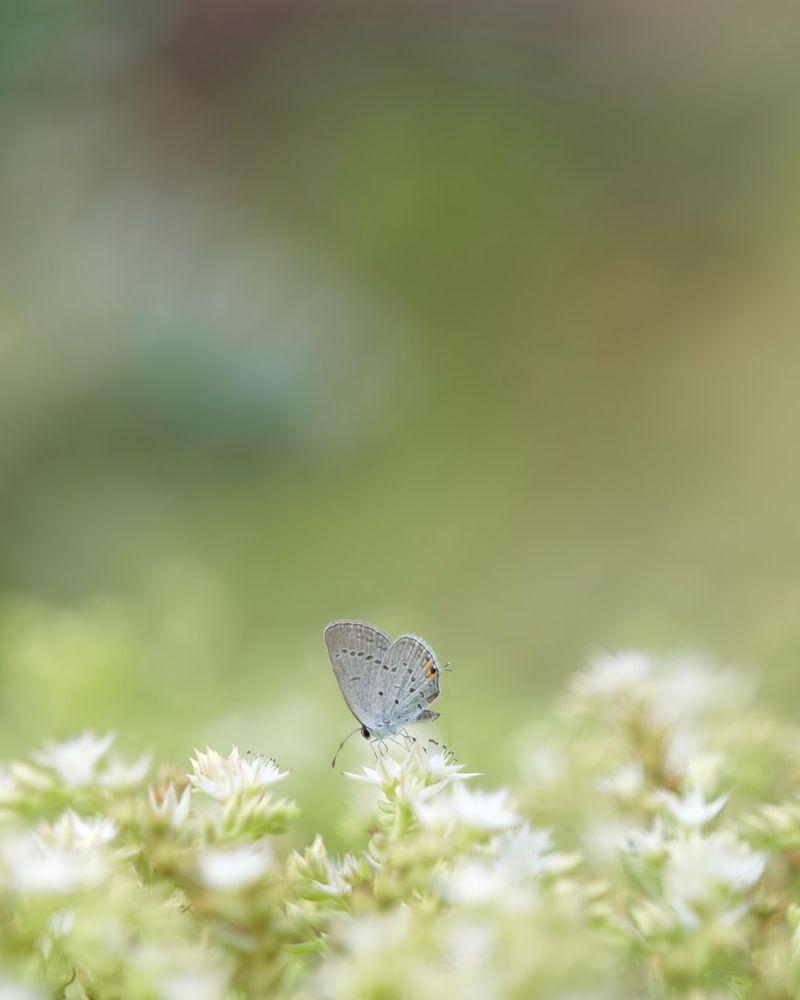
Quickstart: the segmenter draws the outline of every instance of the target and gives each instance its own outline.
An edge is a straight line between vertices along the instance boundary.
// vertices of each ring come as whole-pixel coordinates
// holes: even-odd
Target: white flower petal
[[[190,782],[195,789],[219,801],[225,801],[239,794],[259,794],[272,785],[287,778],[289,771],[280,771],[273,759],[269,759],[261,755],[241,756],[235,745],[226,759],[208,747],[205,753],[196,750],[194,758],[190,761],[193,773],[188,776]]]
[[[115,734],[110,733],[98,738],[92,732],[88,731],[61,742],[45,742],[43,749],[33,754],[32,759],[41,766],[55,772],[65,786],[79,787],[92,783],[96,777],[97,766],[115,740]]]
[[[671,815],[683,826],[689,828],[699,828],[705,825],[718,815],[728,801],[729,795],[724,794],[710,802],[706,802],[703,792],[698,788],[693,788],[682,798],[668,791],[662,791],[659,797]]]
[[[697,831],[693,831],[686,836],[672,841],[667,845],[668,857],[665,869],[665,885],[668,895],[690,904],[699,900],[708,900],[717,895],[743,892],[752,887],[762,876],[766,862],[766,855],[752,850],[747,844],[739,840],[731,833],[724,831],[716,832],[705,837]]]
[[[427,799],[421,798],[414,805],[416,816],[424,826],[439,828],[461,824],[471,829],[486,831],[509,829],[519,823],[519,816],[509,803],[509,790],[502,788],[494,792],[474,791],[463,785],[454,785],[448,795],[440,794]]]
[[[148,790],[148,798],[150,807],[157,817],[164,821],[170,826],[176,829],[182,828],[187,822],[191,806],[191,785],[186,785],[178,798],[174,785],[171,781],[159,802],[155,789],[151,786]]]
[[[208,888],[226,890],[237,890],[257,882],[268,870],[271,860],[271,854],[264,845],[244,845],[230,848],[206,848],[200,852],[197,858],[198,871],[201,880]]]

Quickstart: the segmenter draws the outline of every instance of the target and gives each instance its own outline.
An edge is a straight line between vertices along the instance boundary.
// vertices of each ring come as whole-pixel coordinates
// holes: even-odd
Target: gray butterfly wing
[[[380,706],[376,707],[373,696],[374,682],[384,655],[391,645],[391,640],[384,632],[368,624],[359,621],[343,620],[328,624],[324,631],[324,638],[335,676],[348,706],[357,720],[371,730],[377,726]]]
[[[437,698],[440,692],[440,669],[435,652],[424,640],[414,634],[404,634],[394,641],[384,655],[378,674],[384,681],[379,688],[377,701],[386,705],[381,719],[390,725],[394,731],[412,722],[428,721],[438,717],[438,713],[428,710],[427,706]]]

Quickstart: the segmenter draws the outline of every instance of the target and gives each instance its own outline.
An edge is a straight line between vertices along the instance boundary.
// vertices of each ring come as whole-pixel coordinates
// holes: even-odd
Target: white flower
[[[420,798],[414,806],[417,817],[424,827],[443,828],[460,824],[471,829],[483,831],[503,830],[515,826],[519,821],[518,815],[509,802],[509,789],[502,788],[494,792],[473,791],[463,785],[454,785],[449,795],[438,795],[432,798]]]
[[[55,937],[59,937],[63,936],[71,931],[75,922],[75,913],[73,909],[66,908],[57,911],[50,916],[49,923],[49,927],[51,934]]]
[[[568,768],[568,760],[564,753],[556,747],[547,745],[541,745],[529,746],[524,742],[518,756],[519,766],[527,784],[546,787],[557,785],[566,775]]]
[[[706,837],[695,830],[685,837],[672,841],[667,845],[668,857],[665,872],[665,887],[669,895],[688,903],[707,899],[720,891],[734,893],[745,891],[751,887],[761,878],[766,864],[766,854],[752,850],[747,844],[739,840],[731,833],[724,831],[716,832]]]
[[[449,750],[441,748],[428,752],[415,748],[398,760],[388,754],[379,757],[374,768],[364,766],[361,774],[345,772],[346,777],[380,787],[390,786],[399,783],[410,773],[422,779],[425,787],[442,786],[450,781],[461,780],[477,776],[477,773],[466,773],[462,770],[464,765],[457,763]]]
[[[11,980],[4,978],[0,978],[0,1000],[44,1000],[44,995],[37,989],[30,985]]]
[[[11,768],[5,765],[0,765],[0,807],[13,804],[18,797],[18,785]]]
[[[236,890],[250,885],[259,880],[268,870],[271,860],[271,854],[266,845],[244,845],[228,848],[205,848],[198,854],[197,863],[200,879],[209,889]]]
[[[442,961],[438,968],[432,970],[433,977],[427,970],[422,974],[426,983],[431,981],[432,987],[428,995],[434,997],[456,997],[460,1000],[500,1000],[511,993],[497,967],[498,929],[489,921],[477,919],[472,915],[461,914],[443,926]],[[562,996],[558,1000],[581,1000],[576,996]]]
[[[526,824],[516,830],[505,831],[491,842],[488,854],[478,857],[469,857],[459,862],[448,876],[439,881],[442,894],[452,902],[467,906],[480,906],[491,903],[505,910],[529,910],[538,897],[537,877],[545,873],[563,871],[577,862],[577,855],[569,856],[552,852],[552,833],[548,830],[533,830]]]
[[[65,908],[52,913],[48,921],[48,932],[39,939],[39,945],[45,957],[49,958],[55,940],[68,934],[73,928],[75,921],[75,913],[73,909]]]
[[[427,751],[417,743],[412,750],[398,759],[386,754],[378,759],[373,769],[364,765],[362,774],[345,772],[345,776],[353,780],[376,786],[384,792],[403,801],[411,802],[422,794],[432,795],[452,782],[466,780],[478,774],[462,772],[463,765],[457,763],[449,750],[443,748]]]
[[[208,747],[206,753],[195,750],[195,757],[190,760],[193,772],[188,777],[194,789],[220,801],[224,801],[238,794],[258,794],[273,784],[286,778],[289,772],[280,771],[274,760],[255,754],[242,757],[239,752],[238,747],[234,746],[227,759]]]
[[[597,863],[606,864],[618,861],[619,852],[626,849],[629,842],[641,832],[639,827],[632,822],[619,819],[593,821],[581,835],[581,844],[584,854]]]
[[[632,904],[629,911],[633,924],[645,938],[653,937],[660,938],[674,934],[677,929],[686,930],[696,930],[701,924],[700,918],[688,907],[680,901],[669,902],[644,898]]]
[[[2,845],[2,858],[9,884],[16,892],[35,894],[64,894],[99,884],[107,876],[108,864],[105,854],[95,846],[89,848],[48,841],[37,833],[30,831],[12,833],[6,837]]]
[[[408,906],[404,905],[384,913],[366,916],[356,920],[349,921],[340,925],[340,933],[349,951],[356,957],[381,957],[395,952],[405,941],[413,930],[414,917]]]
[[[464,765],[457,763],[453,754],[449,749],[442,747],[423,749],[421,753],[417,751],[418,760],[430,783],[434,785],[455,780],[462,780],[479,776],[478,772],[468,773],[463,771]]]
[[[605,653],[593,658],[586,669],[574,679],[574,688],[579,695],[592,698],[614,699],[619,696],[629,697],[631,693],[643,687],[650,678],[653,670],[653,662],[648,655],[639,651],[633,650],[614,653]]]
[[[153,786],[149,786],[148,793],[150,808],[157,817],[175,829],[179,829],[184,826],[188,818],[191,805],[191,787],[187,784],[178,798],[174,785],[171,781],[166,790],[161,796],[160,802]]]
[[[42,750],[32,755],[33,760],[40,765],[55,772],[63,783],[70,787],[82,787],[95,781],[97,766],[115,739],[113,732],[99,738],[91,732],[87,731],[75,737],[59,742],[46,741]]]
[[[682,722],[682,728],[674,728],[666,734],[665,743],[665,759],[666,769],[671,773],[684,779],[688,778],[688,772],[692,764],[702,752],[702,742],[700,734]],[[697,783],[693,781],[689,783],[693,785]]]
[[[126,761],[117,756],[110,757],[105,767],[98,776],[100,784],[113,790],[123,790],[139,786],[144,780],[150,767],[152,757],[151,753],[145,753],[133,761]]]
[[[199,969],[190,971],[179,971],[173,972],[160,978],[158,985],[161,1000],[224,1000],[228,996],[229,986],[229,976],[224,970],[216,969]]]
[[[12,779],[20,791],[29,790],[43,791],[50,789],[53,779],[51,775],[25,761],[13,761],[7,766]]]
[[[615,797],[625,802],[629,802],[635,799],[644,786],[644,772],[642,763],[638,761],[633,761],[624,765],[612,774],[596,779],[595,786],[598,791]]]
[[[546,873],[563,871],[567,867],[573,867],[580,855],[556,853],[553,849],[553,835],[550,829],[532,829],[526,822],[518,828],[506,831],[495,838],[490,846],[496,855],[497,863],[505,866],[514,872],[516,877],[523,875],[537,876]]]
[[[2,854],[9,882],[16,891],[35,894],[66,893],[96,885],[105,878],[109,870],[109,858],[104,848],[117,834],[118,828],[112,819],[102,816],[83,818],[70,809],[63,814],[52,824],[43,823],[35,830],[12,832],[2,844]]]
[[[683,826],[689,828],[699,828],[705,825],[718,815],[728,801],[729,795],[724,794],[710,802],[706,802],[703,792],[698,788],[693,788],[682,798],[668,791],[661,791],[659,798],[672,816]]]
[[[487,905],[497,905],[506,910],[527,911],[534,902],[537,891],[534,883],[520,879],[510,866],[483,861],[476,858],[467,858],[456,865],[449,877],[440,883],[443,895],[452,903],[469,907],[479,907]]]
[[[328,896],[340,896],[349,894],[352,890],[351,878],[361,869],[359,863],[354,856],[347,854],[342,858],[333,860],[327,859],[325,880],[317,879],[312,879],[312,883],[316,889]]]
[[[634,829],[626,835],[624,844],[620,845],[630,854],[650,860],[657,860],[664,857],[666,850],[666,843],[660,817],[656,817],[650,830]]]
[[[684,724],[704,717],[722,708],[728,711],[744,706],[751,699],[754,689],[752,679],[728,669],[722,671],[702,655],[692,654],[672,657],[662,663],[654,681],[652,704],[656,718],[665,723],[678,722]]]
[[[725,756],[719,752],[706,752],[697,755],[689,762],[685,772],[686,778],[685,782],[688,787],[701,789],[705,793],[718,787],[721,774],[725,765]]]
[[[118,827],[112,819],[99,815],[88,818],[82,818],[71,809],[69,809],[50,826],[44,825],[39,828],[39,835],[49,843],[79,850],[90,850],[108,843],[118,834]]]

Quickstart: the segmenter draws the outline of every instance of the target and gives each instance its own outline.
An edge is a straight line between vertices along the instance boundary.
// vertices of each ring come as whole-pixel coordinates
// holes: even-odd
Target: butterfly
[[[368,740],[380,740],[400,732],[410,723],[431,721],[440,715],[427,708],[440,694],[440,667],[435,653],[426,641],[414,634],[405,634],[392,641],[386,633],[367,623],[353,620],[340,620],[327,625],[324,630],[324,638],[335,676],[347,704],[360,726],[345,738],[339,748],[358,731]]]

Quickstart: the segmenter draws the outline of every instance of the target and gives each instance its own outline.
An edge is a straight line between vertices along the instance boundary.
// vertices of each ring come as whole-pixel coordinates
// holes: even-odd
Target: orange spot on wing
[[[425,677],[429,679],[433,677],[438,671],[438,669],[434,663],[430,660],[424,660],[422,666]]]

